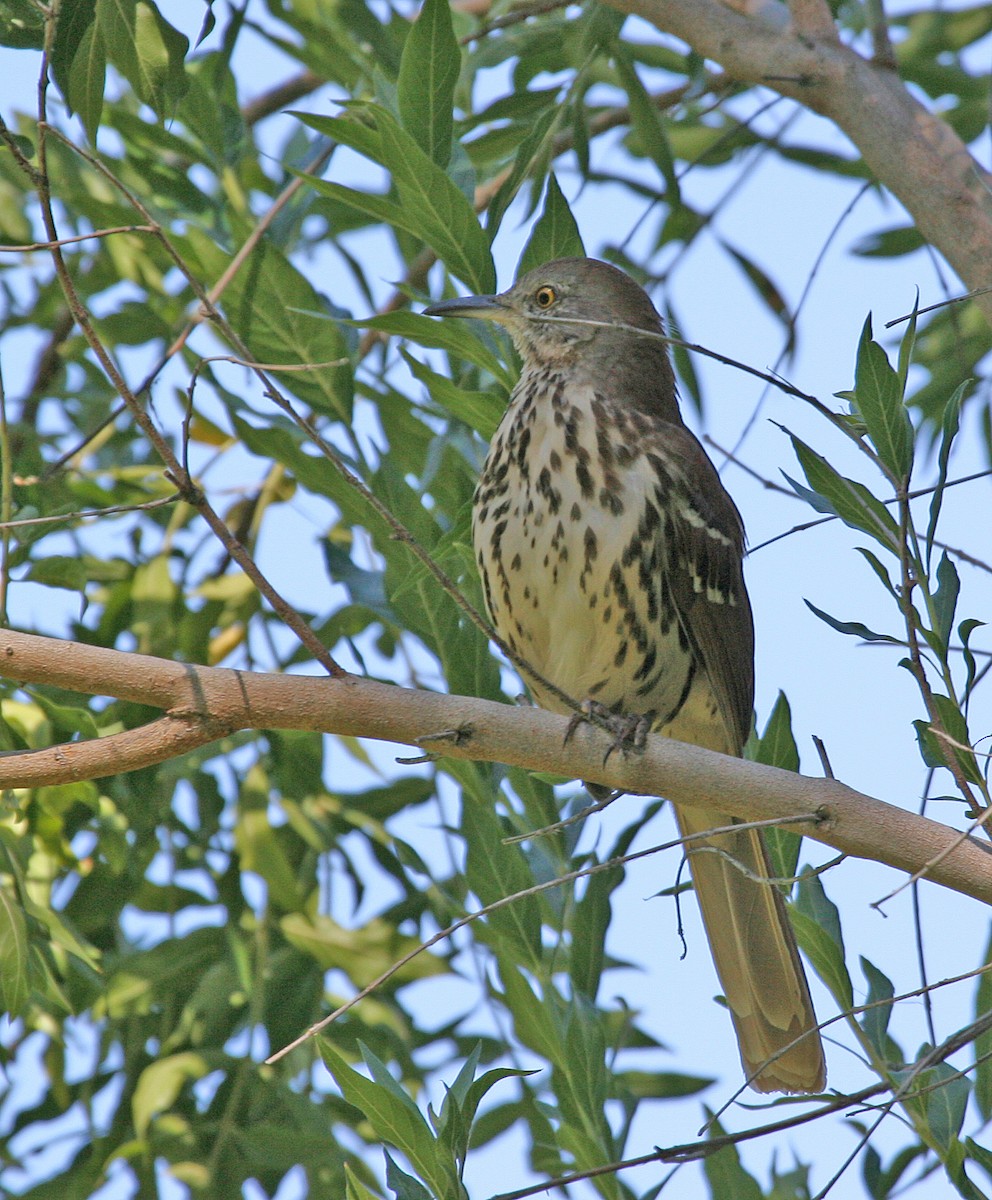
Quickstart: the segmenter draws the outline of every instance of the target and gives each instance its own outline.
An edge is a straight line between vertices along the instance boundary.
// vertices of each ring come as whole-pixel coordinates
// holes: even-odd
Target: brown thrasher
[[[660,734],[731,755],[740,755],[751,726],[753,699],[753,624],[742,572],[744,533],[739,513],[696,438],[683,424],[661,320],[646,293],[622,271],[595,259],[571,258],[551,262],[525,275],[506,293],[446,301],[425,310],[428,315],[486,318],[506,326],[523,361],[522,372],[489,451],[474,498],[474,545],[491,622],[516,654],[569,696],[593,702],[618,717],[639,717]],[[745,1071],[758,1091],[815,1092],[825,1086],[825,1063],[809,992],[781,892],[765,880],[772,874],[761,832],[748,830],[712,837],[721,854],[689,842],[692,875],[715,964],[732,1015]],[[732,824],[720,809],[675,809],[684,836]],[[562,705],[532,682],[532,693],[541,706],[562,712]]]

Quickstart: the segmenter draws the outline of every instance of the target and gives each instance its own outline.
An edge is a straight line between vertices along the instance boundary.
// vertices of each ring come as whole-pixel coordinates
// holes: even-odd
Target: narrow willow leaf
[[[355,115],[335,116],[325,116],[294,110],[289,113],[309,127],[322,134],[355,150],[373,161],[382,165],[382,143],[377,130],[370,124],[358,119]],[[356,106],[356,112],[362,111]]]
[[[380,1194],[372,1191],[355,1173],[356,1165],[345,1161],[344,1167],[346,1183],[345,1200],[383,1200]]]
[[[68,73],[64,95],[71,111],[75,111],[81,120],[91,145],[95,145],[102,114],[107,60],[101,32],[95,23],[91,23],[82,35]]]
[[[959,385],[944,408],[941,424],[941,443],[938,459],[938,477],[931,501],[926,541],[926,564],[929,571],[933,545],[947,481],[950,453],[960,426],[960,413],[962,401],[971,381],[966,381]]]
[[[166,21],[151,0],[96,0],[96,21],[101,33],[107,57],[128,81],[138,97],[162,116],[185,93],[188,83],[185,75],[184,60],[189,48],[188,39]]]
[[[662,117],[642,83],[627,49],[617,42],[613,58],[620,82],[627,94],[633,128],[638,135],[644,153],[655,163],[665,182],[667,202],[674,208],[681,203],[680,189],[674,160]]]
[[[451,158],[454,94],[461,66],[461,51],[453,30],[449,0],[425,0],[406,38],[400,64],[397,91],[398,107],[403,126],[414,138],[423,151],[443,170]]]
[[[879,1058],[885,1063],[894,1063],[901,1059],[897,1048],[888,1034],[888,1027],[892,1011],[892,1001],[894,994],[894,988],[890,980],[873,963],[861,956],[861,966],[869,986],[866,1003],[874,1006],[867,1009],[862,1016],[860,1022],[866,1036]]]
[[[430,246],[453,274],[477,293],[491,293],[495,288],[496,277],[488,238],[479,224],[472,205],[443,170],[434,163],[411,136],[382,108],[371,109],[382,140],[384,162],[391,173],[401,201],[420,238]]]
[[[437,319],[407,312],[381,314],[359,323],[363,327],[411,339],[423,346],[443,350],[464,359],[492,375],[507,392],[512,388],[514,380],[510,371],[473,330],[472,323]]]
[[[986,1029],[975,1037],[973,1046],[975,1058],[974,1093],[977,1106],[985,1122],[992,1118],[992,1029]],[[974,1012],[976,1021],[986,1018],[992,1010],[992,970],[986,970],[978,976]],[[988,969],[992,964],[992,930],[990,934],[982,964]]]
[[[960,745],[971,746],[971,741],[965,716],[958,704],[949,697],[940,693],[933,693],[932,699],[944,731]],[[950,745],[943,738],[936,738],[941,747],[945,762],[949,762],[953,756],[971,783],[982,784],[982,778],[974,754],[967,750],[962,750]]]
[[[383,1140],[403,1152],[420,1175],[440,1195],[454,1194],[450,1165],[446,1168],[439,1159],[437,1145],[428,1124],[412,1100],[371,1052],[363,1047],[363,1056],[374,1061],[379,1079],[370,1079],[354,1070],[339,1053],[327,1037],[320,1037],[318,1041],[323,1060],[348,1102],[360,1110]]]
[[[574,932],[569,969],[570,978],[578,992],[594,1001],[599,988],[605,961],[605,941],[612,915],[611,895],[625,878],[624,868],[620,865],[592,874],[587,880],[585,893],[575,906],[571,922]]]
[[[841,475],[820,455],[795,436],[790,435],[796,453],[811,488],[830,505],[830,510],[849,526],[861,530],[891,550],[898,546],[898,529],[892,516],[884,505],[863,485]]]
[[[916,345],[916,340],[918,320],[919,292],[917,288],[913,309],[908,322],[906,331],[900,343],[898,361],[897,373],[901,397],[905,397],[909,371]]]
[[[474,802],[463,805],[462,830],[467,846],[465,878],[468,885],[483,904],[489,904],[532,887],[535,881],[519,845],[502,843],[504,831],[495,812],[486,806]],[[539,970],[542,962],[540,909],[537,897],[530,895],[516,899],[489,914],[485,919],[486,937],[502,947],[516,962],[533,970]]]
[[[488,206],[486,229],[491,240],[498,231],[505,212],[516,195],[522,181],[530,175],[536,163],[547,158],[548,148],[562,118],[562,108],[550,105],[535,119],[529,132],[519,145],[509,174]],[[539,186],[540,175],[535,178],[535,184]]]
[[[460,388],[447,377],[433,371],[405,351],[400,351],[414,376],[427,387],[435,401],[454,417],[466,423],[488,441],[495,432],[505,407],[505,397],[501,398],[490,392],[472,391]]]
[[[858,350],[855,375],[854,402],[881,461],[897,481],[908,482],[912,465],[915,432],[904,403],[899,374],[892,368],[882,347],[873,340],[870,315],[864,325]]]
[[[967,618],[958,625],[958,635],[962,643],[962,653],[965,661],[967,674],[963,693],[966,702],[969,697],[977,675],[977,662],[969,644],[970,637],[976,628],[984,627],[985,623],[973,618]]]
[[[798,750],[791,726],[791,713],[789,703],[784,693],[780,692],[762,735],[749,744],[746,754],[751,760],[795,772],[799,771],[800,761]],[[802,840],[795,828],[768,829],[763,833],[774,877],[786,879],[796,876]]]
[[[549,261],[564,257],[585,257],[585,249],[577,223],[552,171],[548,176],[544,210],[535,225],[518,265],[517,272],[518,276]]]
[[[796,902],[790,908],[790,916],[800,945],[819,975],[841,1007],[847,1009],[853,1006],[853,987],[846,965],[843,937],[837,907],[829,899],[818,876],[808,871],[801,876]]]
[[[862,623],[855,621],[842,621],[828,614],[807,600],[805,600],[807,607],[820,619],[842,634],[860,637],[869,642],[883,642],[893,644],[902,644],[902,639],[890,635],[875,632]]]
[[[381,222],[397,230],[405,232],[416,238],[420,238],[420,224],[402,205],[382,194],[355,189],[326,180],[305,176],[307,184],[331,199],[336,200],[370,217],[376,222]]]
[[[712,1200],[721,1200],[732,1197],[736,1200],[760,1200],[764,1194],[757,1181],[743,1167],[739,1150],[732,1144],[727,1144],[715,1152],[707,1154],[703,1161],[706,1178]],[[714,1138],[723,1137],[725,1132],[718,1120],[712,1119],[707,1124],[707,1137]],[[708,1117],[713,1115],[707,1110]]]
[[[864,557],[890,595],[897,599],[897,592],[887,568],[873,552],[863,547],[856,547],[857,551]]]
[[[386,1160],[386,1183],[395,1200],[436,1200],[429,1190],[418,1180],[402,1170],[387,1150],[383,1150]]]
[[[28,982],[28,948],[27,927],[23,911],[12,891],[0,884],[0,1009],[13,1017],[23,1014],[27,1006],[30,993]]]
[[[772,313],[789,332],[787,348],[791,349],[794,338],[793,318],[783,294],[767,273],[753,261],[721,238],[719,243],[737,264],[758,295]]]
[[[178,1098],[185,1085],[203,1078],[210,1071],[206,1061],[200,1054],[184,1052],[158,1059],[142,1071],[138,1078],[131,1100],[132,1119],[138,1136],[144,1138],[153,1119],[171,1108]]]
[[[942,654],[947,655],[960,588],[959,576],[953,562],[944,550],[936,574],[938,586],[933,596],[934,620],[934,632],[938,639]]]
[[[795,772],[799,770],[800,762],[798,749],[791,727],[791,709],[785,693],[780,691],[763,733],[748,756],[754,761]]]

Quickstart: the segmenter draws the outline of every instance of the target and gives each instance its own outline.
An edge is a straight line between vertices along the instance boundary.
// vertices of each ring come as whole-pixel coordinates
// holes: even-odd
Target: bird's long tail
[[[756,877],[768,878],[772,873],[761,832],[753,829],[689,843],[690,862],[695,888],[714,961],[736,1029],[742,1062],[753,1088],[761,1092],[818,1093],[825,1085],[825,1062],[806,979],[782,896],[775,885],[756,883],[723,855],[727,855]],[[733,824],[732,818],[715,810],[675,808],[683,836]],[[723,854],[699,846],[717,846]]]

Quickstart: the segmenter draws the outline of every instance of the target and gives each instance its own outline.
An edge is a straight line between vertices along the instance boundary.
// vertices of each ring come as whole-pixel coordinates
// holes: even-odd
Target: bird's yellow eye
[[[535,294],[535,301],[538,307],[543,309],[547,309],[551,307],[557,299],[557,292],[551,287],[546,285],[539,288]]]

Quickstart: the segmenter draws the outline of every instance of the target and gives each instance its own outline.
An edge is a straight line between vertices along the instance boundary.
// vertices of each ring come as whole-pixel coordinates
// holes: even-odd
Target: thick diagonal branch
[[[916,100],[890,65],[866,60],[831,36],[813,36],[789,23],[785,5],[762,5],[761,16],[747,16],[715,0],[608,0],[618,10],[640,16],[688,44],[698,54],[717,63],[735,80],[766,86],[833,121],[856,146],[870,172],[906,207],[922,236],[944,255],[970,290],[992,283],[992,194],[989,175],[976,162],[952,128]],[[992,294],[975,298],[992,324]],[[763,18],[771,7],[782,10],[782,23]]]
[[[0,755],[0,790],[102,777],[164,761],[241,729],[289,728],[411,744],[451,758],[492,761],[588,780],[634,793],[662,795],[686,807],[714,805],[743,820],[770,820],[812,814],[804,834],[855,857],[871,859],[910,873],[922,871],[931,881],[992,904],[992,851],[957,831],[855,791],[835,781],[811,778],[732,758],[657,736],[650,736],[643,754],[605,756],[610,737],[592,726],[581,726],[565,746],[567,719],[546,712],[463,697],[402,688],[347,675],[335,678],[279,675],[197,666],[4,630],[0,632],[0,676],[23,683],[49,684],[87,694],[112,696],[161,708],[167,715],[137,730],[37,751]]]

